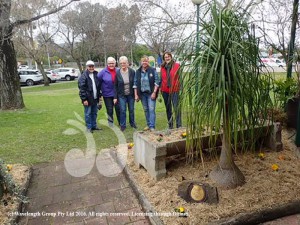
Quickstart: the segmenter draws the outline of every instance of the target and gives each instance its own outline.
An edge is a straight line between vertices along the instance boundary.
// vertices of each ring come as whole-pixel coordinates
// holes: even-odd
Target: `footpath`
[[[82,225],[86,224],[91,225],[150,225],[148,218],[146,218],[139,202],[123,172],[116,177],[106,177],[100,174],[95,165],[91,172],[84,177],[80,178],[69,175],[64,166],[64,162],[56,162],[52,163],[46,163],[33,166],[32,176],[28,190],[27,195],[30,201],[25,207],[24,214],[21,216],[18,224],[23,225]],[[300,214],[280,218],[276,220],[263,223],[263,225],[300,225]]]
[[[19,225],[81,225],[85,224],[92,225],[119,225],[123,224],[130,225],[149,225],[148,219],[144,215],[141,207],[137,199],[123,173],[115,177],[106,177],[100,174],[96,167],[87,175],[81,178],[71,176],[65,169],[63,162],[50,163],[40,164],[33,167],[33,172],[27,194],[30,201],[26,206],[24,212],[28,215],[20,216]]]

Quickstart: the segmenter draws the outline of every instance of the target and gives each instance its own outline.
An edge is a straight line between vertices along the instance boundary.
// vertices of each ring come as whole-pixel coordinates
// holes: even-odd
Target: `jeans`
[[[98,111],[97,104],[95,104],[88,106],[84,106],[84,109],[85,121],[87,129],[92,129],[97,127],[97,115]]]
[[[111,97],[103,97],[105,105],[108,118],[108,123],[111,127],[113,124],[113,108],[115,108],[115,110],[117,118],[118,123],[120,126],[120,113],[119,104],[114,105],[113,100],[115,98]]]
[[[155,111],[156,103],[156,99],[152,100],[151,97],[151,93],[142,93],[141,96],[141,100],[143,107],[147,124],[147,125],[151,130],[151,128],[155,129],[156,117]]]
[[[126,111],[127,107],[126,103],[128,104],[129,114],[129,122],[132,127],[136,127],[134,113],[134,101],[135,103],[134,97],[130,95],[125,95],[127,96],[120,96],[118,100],[120,109],[120,126],[124,128],[126,127]]]
[[[176,123],[176,127],[178,128],[182,126],[181,113],[181,111],[179,105],[179,92],[171,93],[162,92],[162,94],[164,101],[165,104],[167,117],[168,121],[168,125],[171,130],[173,127],[173,117],[172,106],[173,106],[175,113]]]

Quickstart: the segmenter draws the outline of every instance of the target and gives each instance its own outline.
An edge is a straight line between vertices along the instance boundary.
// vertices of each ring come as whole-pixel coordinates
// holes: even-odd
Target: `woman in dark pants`
[[[165,52],[163,55],[163,62],[161,66],[161,92],[164,100],[168,122],[169,129],[173,129],[173,113],[172,106],[175,112],[176,123],[176,127],[178,128],[182,126],[181,113],[181,111],[179,105],[179,97],[180,85],[178,71],[180,67],[180,65],[173,60],[172,55],[170,52]]]
[[[100,89],[101,87],[102,94],[106,108],[108,118],[108,122],[109,126],[113,126],[113,120],[114,122],[113,115],[113,108],[115,108],[116,115],[117,117],[118,123],[120,126],[120,113],[119,106],[118,104],[114,104],[114,99],[115,93],[114,88],[114,84],[116,77],[116,60],[112,57],[108,57],[107,62],[107,67],[100,71],[97,76],[100,83]]]
[[[134,94],[134,88],[133,90],[135,71],[129,67],[128,58],[125,56],[121,56],[119,60],[120,69],[118,70],[117,70],[115,82],[115,93],[114,104],[118,103],[119,104],[120,112],[120,121],[121,131],[124,131],[126,128],[126,109],[128,104],[129,116],[129,122],[131,126],[131,127],[136,128],[136,126],[134,114],[134,101],[135,103]]]

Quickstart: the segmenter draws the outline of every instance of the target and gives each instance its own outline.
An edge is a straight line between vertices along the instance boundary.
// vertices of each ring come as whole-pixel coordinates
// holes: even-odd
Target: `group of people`
[[[78,81],[79,93],[84,109],[84,113],[87,132],[91,133],[95,130],[102,130],[97,125],[97,117],[98,109],[102,107],[102,98],[105,105],[108,118],[108,125],[113,127],[114,117],[114,109],[116,114],[117,120],[122,132],[126,129],[126,113],[128,105],[129,117],[129,122],[131,127],[136,129],[137,125],[135,119],[134,107],[135,103],[141,100],[146,120],[147,125],[143,130],[155,131],[156,115],[155,111],[157,98],[160,90],[165,104],[169,130],[173,128],[173,111],[174,109],[176,120],[176,127],[182,127],[181,116],[181,111],[179,105],[179,92],[181,87],[178,72],[180,65],[174,61],[171,53],[167,52],[163,54],[163,62],[161,66],[161,76],[159,77],[156,69],[150,66],[148,56],[143,56],[141,60],[141,65],[136,71],[129,67],[128,57],[124,56],[119,57],[119,68],[116,67],[116,60],[112,57],[107,57],[107,66],[99,72],[95,71],[95,66],[94,62],[90,60],[86,62],[86,69],[80,77]]]

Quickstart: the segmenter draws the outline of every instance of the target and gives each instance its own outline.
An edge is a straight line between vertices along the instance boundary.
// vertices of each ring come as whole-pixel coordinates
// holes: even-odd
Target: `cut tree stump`
[[[217,188],[204,183],[202,183],[198,181],[184,181],[178,185],[178,196],[179,196],[185,200],[185,201],[195,203],[200,203],[217,204],[219,201]]]

